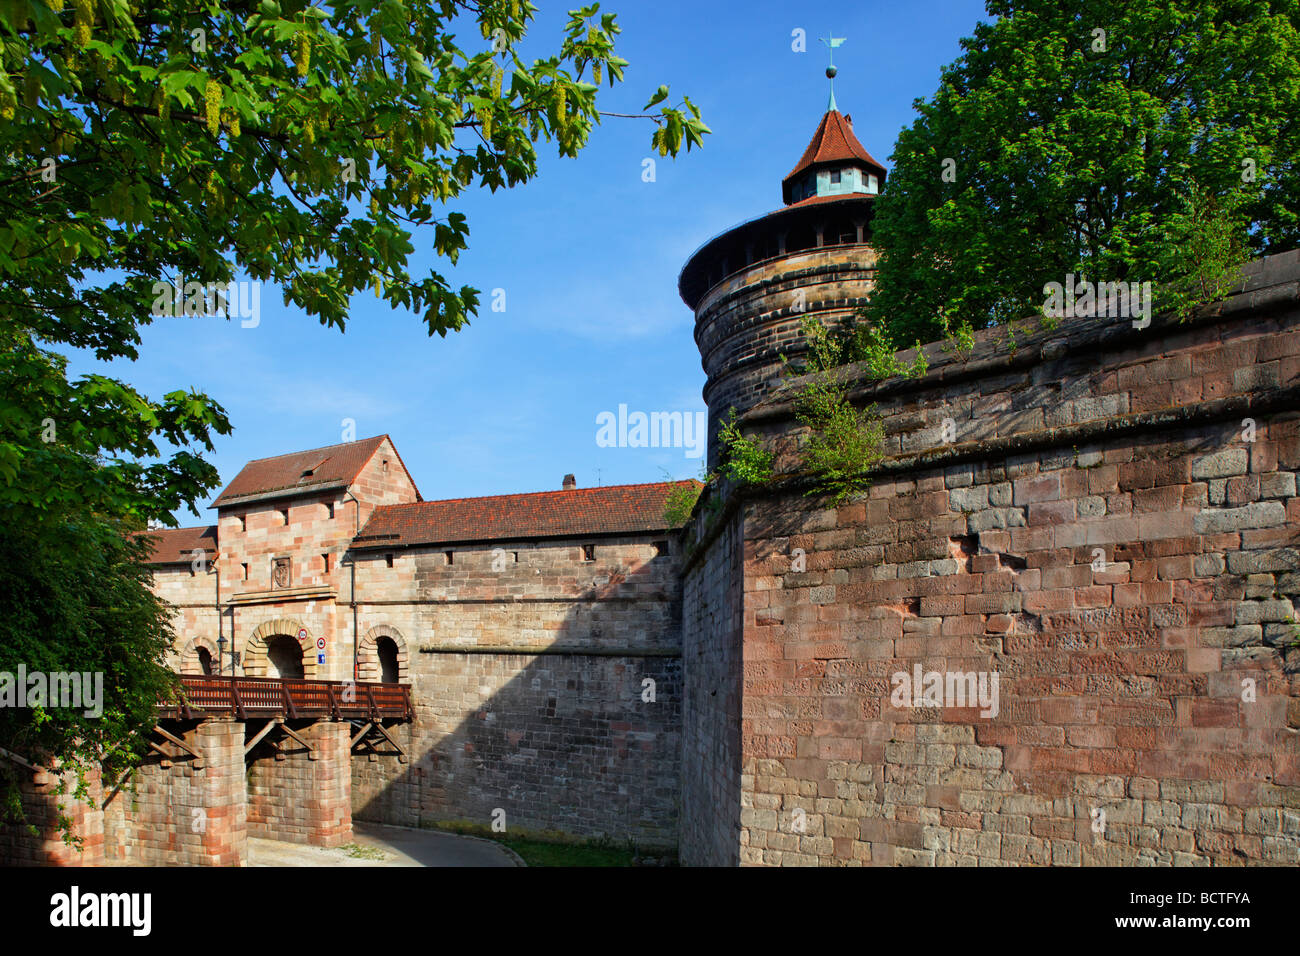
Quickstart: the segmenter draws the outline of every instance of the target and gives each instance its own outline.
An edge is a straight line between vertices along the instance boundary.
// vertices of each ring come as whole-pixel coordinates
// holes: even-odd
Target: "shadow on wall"
[[[455,823],[525,833],[631,840],[644,847],[671,847],[677,844],[681,703],[680,602],[673,554],[652,557],[634,570],[602,568],[609,580],[556,600],[573,602],[552,642],[535,653],[491,653],[407,646],[416,720],[396,729],[411,761],[403,765],[388,746],[378,755],[353,755],[353,818],[409,826]],[[632,646],[656,650],[656,656],[619,655],[631,635],[646,635]],[[421,615],[421,633],[429,633],[430,611]]]

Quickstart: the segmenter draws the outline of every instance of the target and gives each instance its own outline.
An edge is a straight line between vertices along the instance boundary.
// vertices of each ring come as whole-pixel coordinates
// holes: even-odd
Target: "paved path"
[[[353,845],[349,847],[323,848],[250,837],[248,841],[248,862],[250,866],[290,867],[307,866],[348,867],[507,867],[524,865],[515,855],[497,843],[487,840],[430,830],[403,828],[363,822],[353,822]]]

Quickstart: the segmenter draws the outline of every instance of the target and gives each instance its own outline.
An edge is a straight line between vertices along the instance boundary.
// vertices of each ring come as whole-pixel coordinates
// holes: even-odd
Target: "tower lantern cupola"
[[[790,205],[812,198],[859,194],[875,196],[879,192],[885,176],[885,169],[862,145],[854,135],[851,117],[832,109],[824,115],[805,152],[793,170],[782,181],[782,191],[785,204]]]

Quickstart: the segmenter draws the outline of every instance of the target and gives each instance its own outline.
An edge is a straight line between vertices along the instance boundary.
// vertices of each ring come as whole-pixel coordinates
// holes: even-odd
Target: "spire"
[[[816,171],[840,169],[841,173],[851,167],[860,170],[865,176],[858,187],[846,190],[850,192],[876,193],[885,176],[885,169],[864,147],[853,132],[851,120],[836,110],[830,110],[823,116],[804,153],[792,171],[782,181],[783,200],[788,205],[812,195],[822,195],[840,190],[830,188],[829,181],[822,183]],[[874,177],[875,185],[870,184]]]
[[[821,42],[827,46],[830,59],[829,64],[826,70],[826,75],[830,83],[830,90],[828,112],[833,112],[837,111],[834,89],[834,79],[837,74],[837,69],[833,62],[833,50],[843,44],[847,38],[837,38],[833,36],[826,38],[821,38]]]

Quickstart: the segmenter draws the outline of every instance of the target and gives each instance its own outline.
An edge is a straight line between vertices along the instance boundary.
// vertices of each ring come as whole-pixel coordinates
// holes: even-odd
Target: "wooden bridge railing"
[[[279,716],[290,718],[394,718],[407,721],[412,718],[410,687],[402,684],[192,675],[182,675],[183,695],[181,702],[160,703],[159,716],[183,719],[229,715],[237,718]]]

